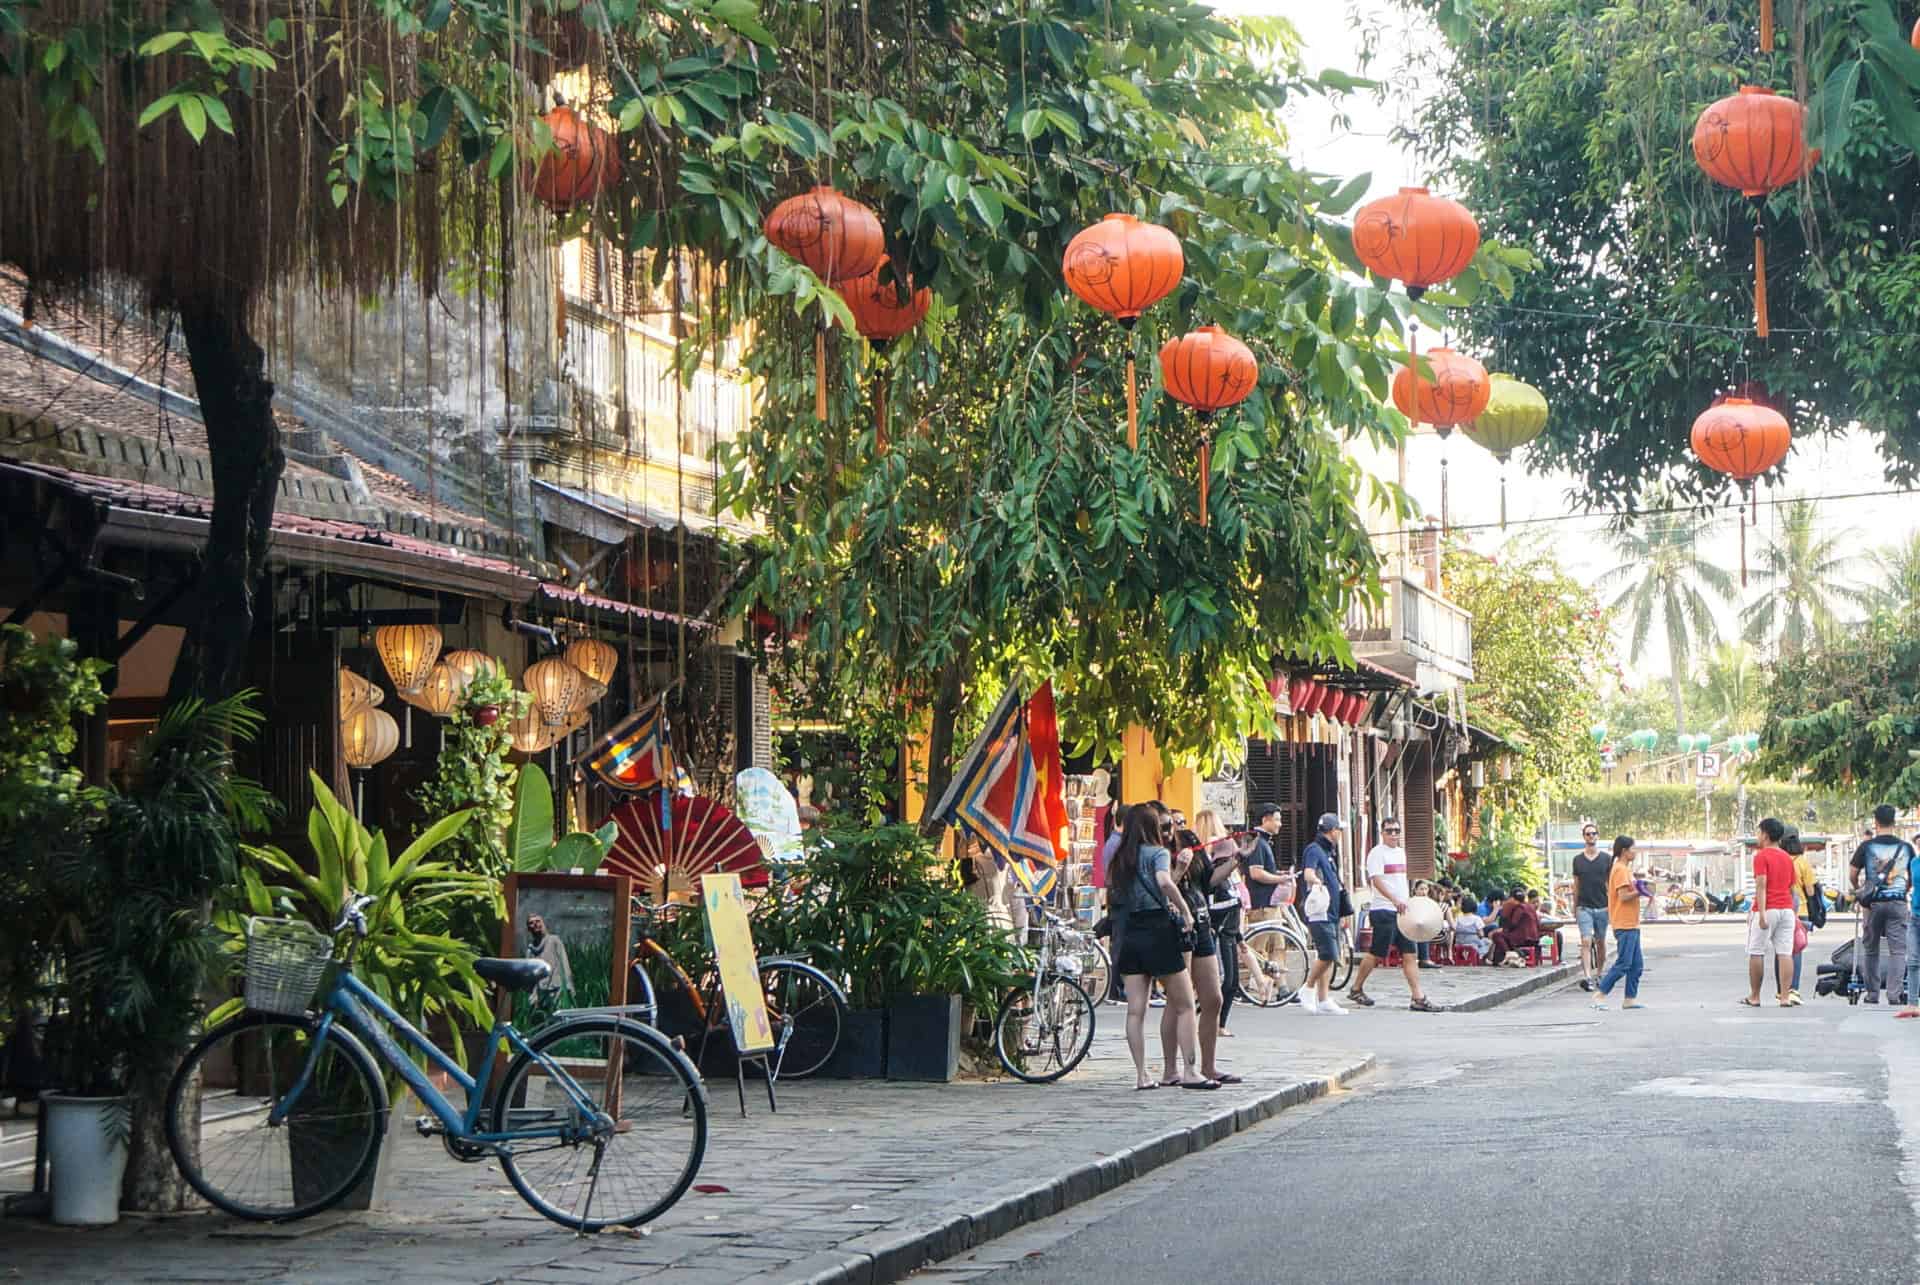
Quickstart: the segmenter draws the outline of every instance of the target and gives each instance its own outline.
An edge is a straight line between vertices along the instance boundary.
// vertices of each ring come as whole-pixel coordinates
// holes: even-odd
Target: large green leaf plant
[[[470,814],[460,810],[433,823],[396,856],[390,854],[384,834],[367,831],[315,774],[311,777],[316,803],[309,816],[310,867],[274,846],[245,846],[239,904],[228,908],[222,922],[237,936],[246,916],[292,916],[329,933],[349,892],[375,897],[365,913],[368,929],[355,958],[355,976],[416,1027],[440,1016],[457,1027],[464,1021],[481,1030],[492,1021],[488,989],[472,968],[478,952],[446,931],[449,915],[463,908],[498,905],[499,889],[492,877],[429,858],[465,826]],[[238,1010],[241,1001],[234,1000],[212,1015],[214,1021]]]

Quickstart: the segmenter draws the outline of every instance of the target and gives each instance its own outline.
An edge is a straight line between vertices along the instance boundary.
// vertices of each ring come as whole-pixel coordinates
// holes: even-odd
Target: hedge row
[[[1692,785],[1668,784],[1640,784],[1624,786],[1594,786],[1552,806],[1553,821],[1592,820],[1606,836],[1623,833],[1645,838],[1701,835],[1704,816],[1701,799]],[[1733,837],[1737,829],[1744,834],[1758,819],[1771,815],[1819,833],[1843,829],[1867,810],[1855,801],[1790,783],[1760,782],[1746,784],[1746,826],[1738,826],[1737,809],[1738,785],[1730,782],[1717,785],[1713,797],[1711,837]],[[1809,825],[1804,818],[1809,802],[1816,808],[1816,820]]]

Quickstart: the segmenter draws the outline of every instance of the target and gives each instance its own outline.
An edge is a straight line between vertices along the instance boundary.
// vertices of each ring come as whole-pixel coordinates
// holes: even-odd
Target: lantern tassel
[[[1760,0],[1759,35],[1761,51],[1771,53],[1775,48],[1775,26],[1772,0]]]
[[[1198,493],[1199,497],[1200,525],[1204,529],[1210,526],[1209,515],[1210,455],[1211,449],[1210,434],[1204,434],[1200,446],[1199,460],[1200,468]]]
[[[1766,267],[1763,231],[1756,225],[1754,248],[1756,335],[1762,339],[1769,337],[1769,325],[1766,280]]]
[[[1448,461],[1443,444],[1443,450],[1441,462],[1441,506],[1442,530],[1443,534],[1450,530],[1449,517],[1449,484]]]
[[[816,329],[815,356],[815,376],[816,384],[815,407],[816,420],[824,423],[828,416],[826,343],[824,326]]]
[[[405,748],[411,749],[412,745],[411,736],[411,704],[408,705],[403,714],[403,742]]]
[[[1507,530],[1507,498],[1505,470],[1503,465],[1500,476],[1500,524],[1503,531]]]
[[[1128,450],[1138,450],[1138,415],[1135,364],[1130,344],[1126,365],[1126,393],[1128,417]]]
[[[1740,546],[1741,584],[1743,589],[1747,587],[1748,581],[1746,549],[1746,520],[1743,512],[1738,523],[1740,532],[1739,540]]]
[[[885,377],[877,374],[875,380],[873,400],[874,404],[876,451],[883,455],[887,449],[887,433],[886,429],[887,409],[887,398]]]

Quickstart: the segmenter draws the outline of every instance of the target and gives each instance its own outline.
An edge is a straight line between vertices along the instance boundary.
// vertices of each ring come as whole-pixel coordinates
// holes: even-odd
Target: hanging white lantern
[[[599,685],[603,694],[617,667],[619,654],[614,646],[598,639],[582,638],[569,643],[563,653],[563,658]]]
[[[582,703],[590,690],[588,677],[576,667],[561,658],[549,658],[537,662],[527,668],[521,680],[533,698],[534,708],[539,719],[548,729],[565,727],[570,717],[584,708]]]
[[[435,665],[419,691],[409,702],[438,717],[444,718],[450,716],[463,700],[469,681],[464,672],[443,661]]]
[[[526,754],[538,753],[552,744],[552,737],[557,729],[548,729],[533,702],[528,702],[523,712],[510,723],[510,744],[515,752]]]
[[[397,693],[404,697],[417,694],[424,685],[438,658],[442,644],[442,636],[438,627],[428,624],[381,626],[374,631],[375,646]]]
[[[496,677],[505,677],[505,666],[500,660],[480,650],[469,648],[464,648],[445,652],[440,662],[451,666],[463,674],[468,685],[484,673]]]
[[[339,672],[339,716],[343,723],[361,710],[378,706],[384,700],[384,692],[380,687],[353,671],[342,667]]]
[[[355,769],[367,769],[389,758],[399,746],[400,730],[396,720],[383,710],[366,706],[342,722],[343,755],[348,766]]]

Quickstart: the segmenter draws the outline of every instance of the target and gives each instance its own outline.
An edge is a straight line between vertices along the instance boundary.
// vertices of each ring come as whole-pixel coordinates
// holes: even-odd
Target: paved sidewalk
[[[1480,965],[1434,967],[1420,972],[1423,990],[1429,999],[1447,1011],[1462,1012],[1482,1011],[1545,988],[1576,980],[1581,975],[1577,958],[1563,953],[1563,964],[1523,968],[1495,967]],[[1397,966],[1376,968],[1367,983],[1367,992],[1381,1010],[1404,1009],[1411,998],[1402,971]],[[1342,1005],[1347,1003],[1343,994],[1334,996]]]
[[[1245,1128],[1367,1069],[1371,1056],[1309,1041],[1322,1030],[1295,1009],[1235,1013],[1236,1037],[1222,1044],[1222,1063],[1247,1081],[1211,1094],[1165,1090],[1135,1095],[1117,1007],[1101,1006],[1095,1046],[1087,1061],[1060,1085],[801,1082],[785,1086],[777,1117],[752,1097],[743,1121],[730,1082],[710,1085],[712,1134],[698,1183],[724,1186],[725,1194],[690,1193],[646,1234],[577,1238],[527,1210],[493,1164],[461,1165],[447,1158],[439,1143],[407,1133],[399,1141],[401,1209],[377,1214],[331,1215],[281,1228],[242,1224],[214,1215],[125,1220],[113,1230],[77,1231],[21,1220],[0,1220],[0,1278],[76,1281],[221,1281],[600,1282],[656,1279],[678,1285],[817,1280],[881,1283],[1075,1204]],[[19,1188],[27,1176],[9,1172],[1,1185]]]

